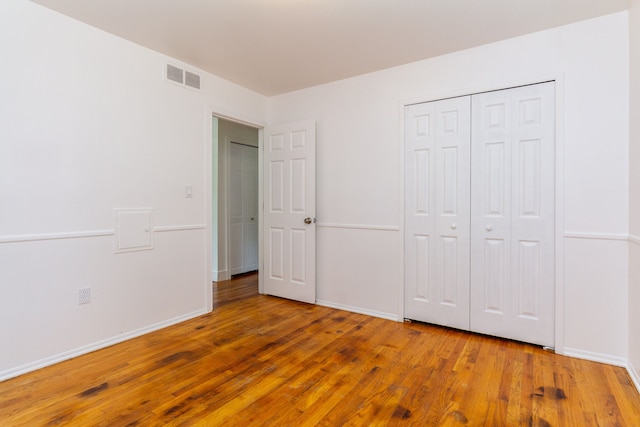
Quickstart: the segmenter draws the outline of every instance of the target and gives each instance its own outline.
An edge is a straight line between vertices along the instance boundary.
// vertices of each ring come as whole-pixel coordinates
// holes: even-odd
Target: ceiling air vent
[[[200,75],[184,70],[176,66],[170,64],[166,64],[166,70],[165,76],[166,80],[198,90],[200,89]]]

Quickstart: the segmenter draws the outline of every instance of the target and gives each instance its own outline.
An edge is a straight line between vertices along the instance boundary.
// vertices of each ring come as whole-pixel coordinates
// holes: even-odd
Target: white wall
[[[211,248],[205,248],[210,197],[202,193],[209,178],[211,123],[207,113],[213,111],[255,123],[264,123],[267,101],[271,123],[313,118],[318,121],[318,299],[323,303],[394,319],[401,315],[401,125],[402,103],[408,99],[427,100],[558,77],[562,185],[560,284],[563,291],[562,350],[580,356],[615,362],[628,356],[636,367],[640,366],[639,317],[630,307],[640,304],[639,270],[631,268],[633,286],[628,291],[628,254],[635,262],[640,254],[627,248],[629,193],[632,201],[631,217],[640,215],[640,184],[633,173],[629,192],[628,143],[628,14],[624,12],[268,99],[202,72],[202,92],[192,91],[161,81],[165,57],[23,0],[3,0],[0,4],[0,336],[0,379],[207,311]],[[153,207],[155,214],[154,250],[113,255],[113,208]],[[92,287],[92,303],[78,307],[77,288]],[[184,199],[184,185],[193,185],[194,198]],[[640,221],[631,220],[632,234],[640,236]],[[639,25],[636,1],[630,21]],[[633,42],[632,61],[639,62],[637,44]],[[631,125],[632,141],[637,141],[638,125]],[[632,97],[632,114],[637,113],[638,95]],[[631,160],[640,159],[634,143]]]
[[[630,169],[630,215],[629,276],[629,355],[630,371],[639,390],[640,388],[640,165],[640,15],[640,1],[632,0],[629,16],[630,42],[630,151],[629,159]]]
[[[323,303],[394,318],[401,315],[402,250],[401,171],[401,148],[402,104],[408,100],[429,100],[555,78],[558,82],[560,199],[558,207],[562,213],[558,231],[560,236],[559,277],[564,317],[559,319],[558,349],[579,356],[619,363],[627,356],[628,323],[627,296],[628,170],[628,15],[623,12],[591,20],[283,95],[269,99],[270,122],[283,122],[309,118],[317,120],[318,298]]]
[[[106,344],[205,312],[209,303],[211,263],[206,242],[210,196],[205,194],[211,166],[210,118],[205,117],[212,109],[263,122],[267,100],[259,95],[206,73],[202,73],[201,93],[162,81],[165,57],[24,0],[2,0],[0,8],[0,238],[0,380]],[[113,254],[113,208],[154,208],[154,250]],[[78,306],[78,288],[91,286],[92,303]],[[193,198],[184,198],[184,186],[193,185]]]

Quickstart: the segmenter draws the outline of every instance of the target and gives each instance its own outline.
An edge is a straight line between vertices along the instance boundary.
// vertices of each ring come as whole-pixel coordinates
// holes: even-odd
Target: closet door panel
[[[554,257],[554,198],[555,145],[554,138],[554,83],[545,83],[472,96],[472,136],[471,277],[471,329],[479,332],[554,347],[555,282]]]
[[[405,113],[405,317],[412,319],[464,329],[469,328],[469,187],[470,97],[463,97],[408,106]]]
[[[229,257],[230,271],[232,275],[239,274],[258,269],[258,233],[258,148],[239,144],[233,142],[229,144],[230,153],[229,170]]]

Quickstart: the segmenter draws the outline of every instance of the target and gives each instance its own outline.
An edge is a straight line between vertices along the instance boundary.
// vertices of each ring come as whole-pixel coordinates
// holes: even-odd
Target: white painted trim
[[[566,231],[563,233],[563,237],[569,239],[586,239],[599,240],[622,241],[626,241],[630,239],[630,236],[626,234],[606,233],[600,233],[578,232]]]
[[[399,227],[397,226],[374,225],[356,224],[330,223],[317,223],[316,226],[318,228],[326,228],[345,229],[364,230],[387,231],[399,231]]]
[[[180,316],[139,329],[135,330],[87,345],[83,346],[20,366],[6,370],[0,372],[0,381],[2,381],[58,363],[67,360],[126,341],[127,340],[141,336],[197,317],[207,313],[205,310],[199,310],[194,312]]]
[[[214,282],[218,282],[225,281],[230,279],[230,275],[226,269],[224,270],[217,270],[219,271],[213,270],[212,273],[212,279]]]
[[[560,354],[564,354],[565,321],[564,310],[565,306],[564,257],[564,240],[561,232],[564,228],[564,204],[565,198],[564,189],[564,75],[561,71],[553,74],[555,94],[555,200],[554,236],[555,240],[554,245],[555,290],[554,345],[556,352]]]
[[[626,368],[637,390],[640,392],[640,373],[635,368],[631,362],[628,362]]]
[[[566,347],[565,346],[563,355],[581,359],[593,361],[626,368],[628,367],[628,362],[626,358],[601,353],[591,352],[583,350]]]
[[[115,236],[115,229],[106,229],[104,230],[89,230],[73,232],[46,233],[38,234],[10,235],[0,236],[0,244],[42,241],[72,239],[89,238]],[[190,225],[162,226],[152,228],[154,232],[185,231],[189,230],[206,229],[206,224],[194,224]]]
[[[405,234],[406,230],[405,219],[405,127],[405,114],[407,103],[400,101],[398,103],[397,113],[398,147],[397,145],[398,155],[399,187],[397,204],[399,225],[398,236],[398,274],[397,305],[398,321],[403,321],[405,318],[405,307],[404,303],[405,295]]]
[[[632,243],[636,244],[640,244],[640,237],[633,235],[629,235],[628,238],[629,242]]]
[[[204,295],[206,312],[213,312],[213,288],[212,284],[214,275],[212,274],[213,264],[213,213],[214,206],[213,199],[213,173],[217,171],[217,167],[212,164],[215,158],[213,150],[217,150],[217,137],[213,139],[214,121],[213,113],[210,106],[205,105],[204,111],[203,130],[204,135],[203,146],[203,167],[204,173],[202,187],[204,192],[203,195],[205,222],[204,226],[205,234],[203,251],[204,261],[204,276],[203,291]]]
[[[182,231],[197,230],[206,229],[206,224],[192,224],[191,225],[187,225],[165,226],[157,226],[153,228],[154,232],[167,232]]]
[[[214,116],[218,118],[242,124],[251,127],[255,128],[260,129],[264,128],[266,124],[261,120],[246,116],[242,114],[227,109],[223,107],[217,106],[208,105],[207,109],[210,118]],[[209,142],[211,137],[211,131],[206,137]]]
[[[0,244],[5,243],[15,243],[24,242],[41,241],[54,240],[69,239],[88,238],[110,236],[115,235],[115,230],[111,229],[109,230],[92,230],[73,232],[47,233],[39,234],[10,235],[6,236],[0,236]]]
[[[259,208],[258,225],[259,229],[258,231],[259,235],[258,240],[259,249],[258,272],[258,292],[263,295],[264,291],[264,253],[263,249],[264,241],[263,233],[264,207],[263,182],[264,166],[264,144],[263,140],[264,128],[260,128],[258,132],[258,174],[259,178],[258,197]],[[317,285],[317,279],[316,281],[316,287]]]
[[[402,321],[396,314],[392,313],[379,312],[374,310],[369,310],[358,307],[350,306],[323,300],[316,300],[316,304],[322,306],[336,309],[355,313],[367,315],[374,317],[381,318],[393,321]]]

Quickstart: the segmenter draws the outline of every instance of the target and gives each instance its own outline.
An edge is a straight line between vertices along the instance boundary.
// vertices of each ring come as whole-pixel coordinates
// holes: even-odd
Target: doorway
[[[229,280],[233,274],[257,270],[259,263],[259,240],[258,236],[259,212],[259,191],[258,184],[259,178],[258,151],[260,130],[252,126],[213,116],[212,137],[217,139],[212,157],[213,167],[212,203],[213,207],[212,260],[212,280],[218,282]],[[247,168],[247,173],[238,170],[238,152],[240,152],[239,159],[242,167],[242,151],[249,152],[244,163],[254,165]],[[255,182],[240,198],[234,197],[238,189],[242,190],[243,174],[246,182]],[[256,212],[246,215],[247,222],[238,218],[238,206],[242,217],[242,205]],[[238,259],[247,261],[249,269],[238,270]],[[246,250],[237,244],[237,239],[246,240],[250,249]],[[247,174],[254,178],[247,178]]]

